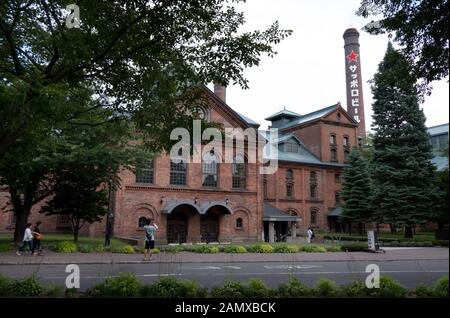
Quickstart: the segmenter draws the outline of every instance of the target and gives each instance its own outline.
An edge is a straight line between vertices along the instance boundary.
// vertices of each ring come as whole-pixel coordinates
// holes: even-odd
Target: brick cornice
[[[155,191],[178,192],[187,192],[192,193],[190,192],[198,193],[202,192],[213,193],[225,193],[229,194],[250,195],[256,195],[258,192],[250,191],[238,191],[219,189],[197,188],[189,188],[165,187],[153,186],[131,185],[125,186],[125,190],[132,191],[151,191],[155,190]]]

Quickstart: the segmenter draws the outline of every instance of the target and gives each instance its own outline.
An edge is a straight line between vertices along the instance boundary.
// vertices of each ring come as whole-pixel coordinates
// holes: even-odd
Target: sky
[[[249,80],[250,89],[244,90],[237,86],[227,87],[227,103],[237,111],[261,124],[261,128],[265,129],[270,124],[264,119],[284,108],[301,114],[305,114],[340,102],[346,109],[345,61],[343,33],[348,27],[356,27],[360,33],[360,46],[362,74],[364,85],[364,96],[366,120],[366,126],[369,130],[372,122],[372,94],[368,81],[372,79],[387,49],[388,39],[387,35],[371,35],[361,30],[369,21],[355,14],[362,0],[248,0],[236,7],[245,14],[247,22],[242,31],[267,29],[273,21],[280,21],[281,28],[293,30],[293,34],[275,47],[279,54],[272,58],[264,57],[260,66],[245,70],[244,76]],[[427,98],[422,106],[427,119],[426,123],[429,127],[449,122],[449,90],[448,79],[433,83],[434,88],[431,96]]]

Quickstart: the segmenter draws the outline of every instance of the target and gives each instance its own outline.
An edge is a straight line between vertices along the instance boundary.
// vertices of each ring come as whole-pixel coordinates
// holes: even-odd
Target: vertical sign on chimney
[[[345,46],[346,83],[347,91],[347,110],[350,115],[359,124],[358,129],[358,137],[363,139],[366,135],[363,93],[361,70],[359,33],[356,29],[351,28],[346,30],[344,34]]]

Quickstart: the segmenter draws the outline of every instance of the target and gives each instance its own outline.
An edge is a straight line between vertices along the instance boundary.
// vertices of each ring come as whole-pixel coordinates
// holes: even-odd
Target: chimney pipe
[[[226,87],[218,83],[214,83],[214,94],[218,97],[224,102],[226,103]]]

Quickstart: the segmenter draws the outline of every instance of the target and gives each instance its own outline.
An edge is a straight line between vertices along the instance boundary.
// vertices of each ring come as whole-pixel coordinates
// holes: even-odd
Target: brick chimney
[[[226,87],[218,83],[214,83],[214,94],[218,97],[224,102],[226,103]]]

